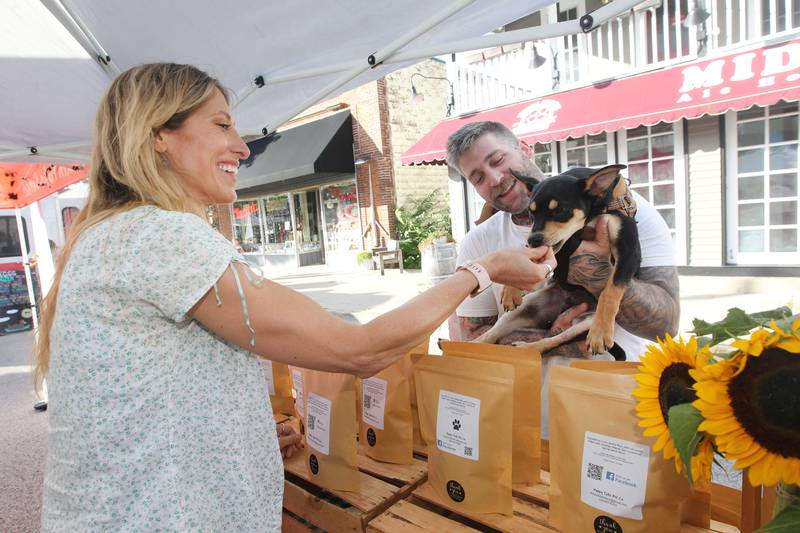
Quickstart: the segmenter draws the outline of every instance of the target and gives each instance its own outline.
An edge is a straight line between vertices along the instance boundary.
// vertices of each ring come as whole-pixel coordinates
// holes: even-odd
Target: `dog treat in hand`
[[[356,435],[357,434],[355,380],[354,376],[348,374],[330,373],[303,369],[303,390],[306,465],[311,480],[317,485],[330,490],[359,491]]]
[[[529,348],[464,342],[441,341],[440,346],[445,357],[454,356],[493,362],[511,364],[514,368],[512,450],[512,483],[534,484],[540,482],[541,458],[541,442],[540,438],[541,420],[540,394],[541,386],[541,355],[535,350]]]
[[[428,443],[428,480],[441,502],[448,507],[474,513],[493,513],[512,514],[512,456],[511,451],[514,369],[512,365],[455,357],[424,356],[414,367],[422,438]]]

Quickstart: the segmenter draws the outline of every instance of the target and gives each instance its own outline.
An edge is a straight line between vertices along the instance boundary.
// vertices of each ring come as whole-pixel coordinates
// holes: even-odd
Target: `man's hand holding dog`
[[[583,287],[596,297],[601,293],[612,270],[610,261],[611,253],[611,248],[608,230],[608,216],[600,216],[596,223],[594,240],[583,240],[570,259],[568,282]]]
[[[665,330],[672,334],[676,334],[679,316],[678,289],[679,285],[677,271],[674,266],[660,266],[658,267],[642,267],[636,278],[632,279],[626,290],[616,319],[617,323],[630,332],[641,337],[652,339],[664,335]],[[610,262],[611,255],[607,216],[601,216],[597,221],[594,240],[587,240],[582,242],[570,259],[569,282],[583,287],[597,297],[603,289],[612,270]]]

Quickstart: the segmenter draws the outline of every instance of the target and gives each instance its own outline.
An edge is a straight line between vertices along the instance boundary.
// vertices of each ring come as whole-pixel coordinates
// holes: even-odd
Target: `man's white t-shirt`
[[[520,226],[513,223],[510,214],[500,211],[468,233],[460,244],[457,265],[476,259],[494,251],[510,247],[525,246],[530,230],[530,226]],[[654,207],[637,193],[631,191],[637,205],[636,221],[642,255],[641,267],[675,266],[674,250],[668,226]],[[456,314],[461,317],[479,317],[500,316],[504,312],[500,301],[502,285],[494,284],[489,289],[474,297],[467,297],[456,310]],[[638,361],[650,341],[634,335],[617,324],[615,328],[614,340],[625,351],[628,361]],[[542,396],[543,414],[542,435],[545,439],[547,435],[546,412],[546,385],[549,365],[560,364],[568,365],[572,359],[565,357],[550,356],[543,359],[543,379]]]

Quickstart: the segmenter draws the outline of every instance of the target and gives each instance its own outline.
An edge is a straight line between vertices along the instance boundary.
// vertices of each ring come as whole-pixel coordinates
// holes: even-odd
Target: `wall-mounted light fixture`
[[[418,91],[414,83],[414,77],[418,76],[426,79],[447,81],[449,87],[449,100],[447,104],[446,116],[449,117],[455,106],[454,91],[452,82],[445,77],[431,76],[424,75],[420,73],[416,72],[411,75],[411,95],[413,103],[419,103],[425,100],[422,92]]]
[[[558,57],[556,52],[550,44],[543,41],[539,43],[546,45],[551,54],[552,60],[552,90],[558,89],[560,85],[560,71],[558,67]],[[538,53],[537,40],[531,43],[533,54],[530,64],[530,69],[536,69],[542,66],[546,63],[546,58]]]
[[[683,22],[684,28],[689,28],[693,26],[697,26],[696,33],[696,38],[698,45],[697,52],[698,56],[705,55],[708,37],[706,24],[706,20],[710,17],[710,13],[706,10],[702,0],[695,0],[693,8],[688,13]]]

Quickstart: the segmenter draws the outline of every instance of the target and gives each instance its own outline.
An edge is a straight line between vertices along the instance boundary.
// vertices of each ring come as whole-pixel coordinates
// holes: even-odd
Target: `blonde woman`
[[[278,438],[258,357],[320,370],[368,376],[387,366],[430,334],[466,296],[486,284],[485,273],[497,282],[530,289],[544,278],[556,261],[548,249],[517,249],[490,254],[403,306],[363,325],[351,324],[328,313],[311,300],[276,283],[254,277],[235,247],[209,226],[202,216],[205,205],[235,201],[236,170],[249,151],[235,130],[225,92],[215,80],[192,66],[156,63],[133,68],[114,80],[101,101],[96,121],[88,203],[78,217],[58,261],[55,283],[45,301],[37,347],[37,377],[47,378],[49,393],[49,447],[43,494],[43,531],[135,530],[279,531],[283,477]]]

